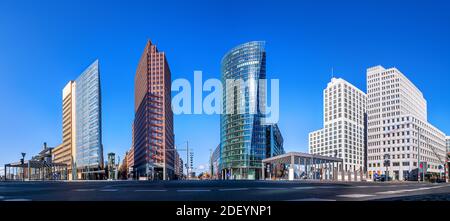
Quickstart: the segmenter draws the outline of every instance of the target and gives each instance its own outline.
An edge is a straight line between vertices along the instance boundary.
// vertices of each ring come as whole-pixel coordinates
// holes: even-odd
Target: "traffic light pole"
[[[22,180],[25,181],[25,173],[24,162],[26,153],[21,153],[22,155],[21,163],[22,167]]]

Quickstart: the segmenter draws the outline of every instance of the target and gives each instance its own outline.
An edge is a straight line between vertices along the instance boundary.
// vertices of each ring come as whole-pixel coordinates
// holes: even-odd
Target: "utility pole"
[[[190,165],[189,162],[189,148],[188,141],[186,141],[186,145],[187,153],[186,161],[187,177],[186,177],[188,181],[189,179],[189,170],[190,172],[189,165]]]

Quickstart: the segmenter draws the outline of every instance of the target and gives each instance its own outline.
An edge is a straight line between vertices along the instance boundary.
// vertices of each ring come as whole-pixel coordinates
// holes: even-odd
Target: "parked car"
[[[374,181],[384,182],[386,181],[390,181],[391,179],[392,178],[385,176],[387,175],[378,175],[380,176],[375,176],[374,179]]]

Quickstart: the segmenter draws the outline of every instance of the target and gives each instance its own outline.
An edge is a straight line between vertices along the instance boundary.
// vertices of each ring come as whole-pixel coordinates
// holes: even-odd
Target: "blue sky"
[[[137,64],[147,39],[151,39],[167,56],[172,73],[172,79],[185,78],[193,80],[193,70],[203,70],[203,78],[218,78],[220,74],[220,60],[227,51],[238,44],[254,40],[265,40],[267,47],[267,77],[280,79],[280,128],[283,134],[287,151],[307,151],[307,137],[309,132],[322,127],[322,92],[330,78],[332,66],[336,76],[344,78],[366,92],[365,71],[368,67],[380,64],[386,67],[397,67],[420,88],[428,101],[429,121],[446,133],[450,133],[450,91],[448,87],[450,78],[450,5],[444,1],[427,1],[422,3],[411,1],[239,1],[233,0],[195,1],[36,1],[6,0],[0,2],[0,135],[0,165],[19,159],[21,153],[36,154],[45,140],[51,147],[61,143],[61,103],[62,89],[68,81],[74,79],[92,62],[98,58],[100,62],[103,100],[103,135],[104,153],[115,152],[122,156],[131,144],[131,125],[134,115],[133,110],[134,76]],[[208,163],[209,150],[215,148],[219,142],[219,116],[197,115],[175,116],[175,144],[182,145],[187,139],[195,152],[195,163],[197,167]]]

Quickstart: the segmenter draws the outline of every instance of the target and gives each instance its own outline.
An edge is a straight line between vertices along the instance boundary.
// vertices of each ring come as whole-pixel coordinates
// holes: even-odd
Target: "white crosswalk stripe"
[[[345,188],[349,188],[345,186],[321,186],[316,188],[325,189],[336,189]]]
[[[14,202],[17,201],[33,201],[30,199],[6,199],[8,200],[3,200],[6,201]]]
[[[427,190],[439,188],[445,187],[443,186],[435,186],[433,187],[425,187],[413,189],[405,189],[389,191],[379,192],[375,193],[378,194],[385,195],[388,194],[397,194],[409,192],[413,192]]]
[[[308,186],[304,187],[295,187],[292,189],[299,190],[305,190],[316,189],[316,187]]]
[[[304,198],[302,199],[286,200],[287,201],[337,201],[334,199],[330,199],[314,198]]]
[[[361,198],[372,197],[376,195],[362,194],[348,194],[346,195],[339,195],[336,197],[351,198]]]
[[[73,191],[80,192],[88,192],[95,191],[95,189],[76,189]]]
[[[117,189],[102,189],[99,191],[106,192],[115,192],[119,190]]]
[[[191,190],[187,189],[185,190],[177,190],[177,192],[208,192],[211,190],[207,189],[189,189]]]
[[[168,190],[162,189],[145,189],[141,190],[135,190],[135,192],[165,192]]]
[[[255,189],[262,190],[284,190],[288,188],[283,188],[269,187],[265,188],[267,187],[259,187],[261,188],[257,188]]]
[[[227,189],[219,189],[219,191],[240,191],[249,190],[249,188],[231,188]]]

